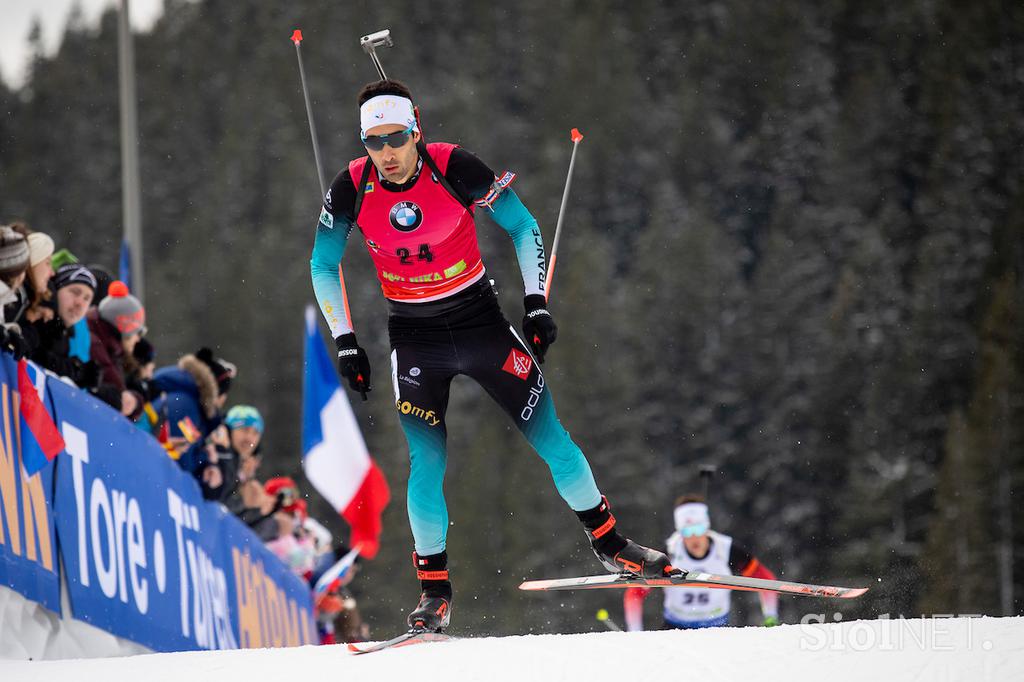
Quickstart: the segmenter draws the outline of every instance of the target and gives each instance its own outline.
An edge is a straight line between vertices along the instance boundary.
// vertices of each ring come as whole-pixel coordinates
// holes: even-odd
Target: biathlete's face
[[[710,538],[706,532],[700,535],[683,536],[683,541],[688,553],[697,558],[701,558],[707,554],[710,544]]]
[[[409,180],[416,171],[418,156],[416,145],[420,138],[420,132],[412,131],[409,135],[395,136],[405,138],[402,144],[392,138],[386,140],[381,149],[376,150],[367,145],[367,152],[380,174],[389,181],[397,184],[401,184]],[[387,124],[373,127],[366,131],[366,138],[371,138],[377,136],[388,136],[408,130],[399,124]],[[391,146],[398,143],[397,147]]]

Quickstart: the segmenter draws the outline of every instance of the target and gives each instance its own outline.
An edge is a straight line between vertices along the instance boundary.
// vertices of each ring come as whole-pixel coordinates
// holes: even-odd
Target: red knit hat
[[[296,510],[300,501],[298,487],[292,478],[285,476],[268,479],[264,486],[265,491],[268,495],[273,496],[284,495],[282,510],[292,512]]]

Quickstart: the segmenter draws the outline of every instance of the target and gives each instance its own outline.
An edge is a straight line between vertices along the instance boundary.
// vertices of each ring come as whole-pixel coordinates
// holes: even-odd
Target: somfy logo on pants
[[[404,232],[411,232],[418,228],[422,222],[423,216],[422,211],[418,205],[409,201],[403,201],[394,205],[391,210],[389,216],[390,224],[397,230]]]

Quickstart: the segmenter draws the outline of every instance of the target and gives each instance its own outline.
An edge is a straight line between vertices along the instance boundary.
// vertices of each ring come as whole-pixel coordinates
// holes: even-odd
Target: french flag
[[[378,552],[382,525],[380,516],[391,498],[386,479],[369,454],[348,399],[339,381],[335,368],[317,328],[315,307],[307,306],[306,314],[305,368],[303,394],[303,466],[306,477],[351,526],[351,546],[359,548],[359,553],[368,559],[374,558]]]
[[[28,373],[28,362],[23,358],[17,361],[17,381],[20,404],[22,463],[28,476],[35,475],[64,450],[65,444],[59,430],[47,411],[41,399],[39,390]],[[40,370],[33,368],[40,381],[45,381],[45,376]]]

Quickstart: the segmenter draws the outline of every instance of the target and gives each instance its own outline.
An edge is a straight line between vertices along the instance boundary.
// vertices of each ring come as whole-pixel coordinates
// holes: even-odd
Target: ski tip
[[[300,29],[295,29],[291,37],[292,42],[298,45],[302,40],[302,33]]]
[[[841,596],[841,598],[855,598],[860,596],[866,593],[870,588],[848,588]]]
[[[571,138],[574,143],[578,143],[583,139],[583,135],[578,128],[573,128],[571,131]]]
[[[347,643],[347,650],[352,653],[363,653],[361,649],[355,644],[350,642],[351,643]]]

